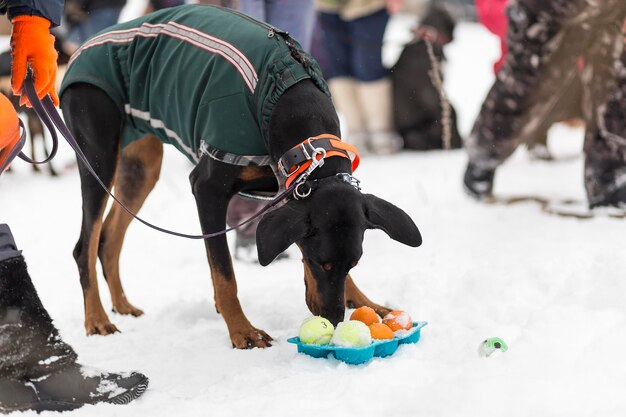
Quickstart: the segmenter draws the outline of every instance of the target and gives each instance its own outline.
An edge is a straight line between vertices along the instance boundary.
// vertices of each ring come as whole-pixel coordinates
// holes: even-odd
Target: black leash
[[[52,137],[53,147],[51,154],[45,161],[35,162],[20,153],[20,158],[31,163],[41,164],[49,161],[55,156],[58,146],[58,139],[55,126],[76,154],[78,159],[82,162],[88,171],[112,199],[129,214],[138,221],[147,226],[162,233],[190,239],[206,239],[222,235],[245,225],[259,217],[283,200],[305,181],[308,175],[303,175],[285,190],[277,195],[264,207],[248,219],[237,225],[218,232],[198,235],[191,235],[169,230],[155,225],[140,218],[112,193],[99,177],[80,148],[76,140],[63,121],[56,109],[51,98],[47,96],[40,100],[37,95],[30,71],[24,82],[24,90],[35,112],[48,129]]]

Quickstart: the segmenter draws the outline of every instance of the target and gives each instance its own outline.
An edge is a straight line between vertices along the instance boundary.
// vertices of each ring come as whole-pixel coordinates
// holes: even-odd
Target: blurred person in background
[[[63,411],[101,402],[125,404],[140,396],[147,388],[148,380],[144,375],[137,373],[114,374],[86,367],[76,362],[78,354],[62,340],[48,313],[42,304],[33,285],[22,253],[18,248],[7,224],[1,224],[0,218],[0,413],[29,410],[42,411],[46,410]],[[55,88],[57,54],[54,48],[54,38],[50,33],[50,27],[60,24],[63,5],[63,0],[0,0],[0,14],[7,13],[13,25],[11,40],[12,64],[12,85],[13,93],[21,96],[21,104],[31,106],[23,91],[22,84],[26,76],[28,64],[32,70],[35,90],[40,98],[50,95],[54,103],[59,104]],[[0,95],[0,176],[23,146],[24,137],[20,133],[20,124],[15,109],[4,95]]]
[[[626,202],[626,94],[626,53],[624,49],[623,24],[626,17],[626,3],[622,0],[607,0],[600,2],[588,2],[584,0],[511,0],[508,12],[507,50],[504,62],[498,72],[496,80],[484,102],[467,144],[469,160],[464,177],[464,185],[469,194],[478,199],[489,198],[492,194],[495,171],[517,148],[545,128],[546,118],[562,105],[577,79],[581,77],[584,90],[584,103],[586,127],[584,148],[585,158],[584,180],[590,208],[605,206],[623,206]],[[581,57],[585,63],[581,70],[579,64]]]
[[[106,28],[117,23],[121,12],[126,3],[126,0],[66,0],[64,25],[67,25],[68,34],[64,48],[67,53],[71,55],[79,46],[92,36]]]
[[[239,10],[254,18],[268,23],[286,32],[301,45],[306,52],[310,52],[312,32],[315,20],[314,0],[238,0]]]
[[[148,14],[152,12],[167,8],[180,6],[185,4],[185,0],[149,0],[146,9],[144,10],[144,14]]]
[[[568,125],[572,127],[584,126],[582,111],[583,88],[580,70],[578,75],[574,79],[560,101],[545,118],[541,128],[536,129],[535,135],[525,141],[531,158],[541,160],[553,160],[554,158],[548,148],[548,131],[553,123],[563,121]],[[477,15],[481,24],[500,39],[501,54],[499,58],[494,64],[494,74],[497,74],[504,63],[507,51],[506,38],[508,25],[507,16],[507,6],[510,0],[475,0]],[[579,60],[577,66],[581,71],[584,66],[583,60]]]
[[[402,141],[393,128],[391,109],[391,82],[388,71],[382,64],[382,49],[384,32],[391,13],[397,12],[402,6],[403,0],[316,0],[319,24],[325,49],[325,77],[328,81],[334,103],[339,113],[344,117],[348,133],[347,141],[354,145],[363,153],[368,150],[377,154],[392,154],[402,149]]]

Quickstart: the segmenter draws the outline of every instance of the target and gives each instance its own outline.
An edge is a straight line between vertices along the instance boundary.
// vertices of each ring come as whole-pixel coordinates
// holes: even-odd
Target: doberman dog
[[[323,165],[313,171],[304,186],[309,190],[307,198],[288,198],[284,204],[263,216],[257,231],[258,254],[260,263],[265,266],[295,242],[302,251],[307,304],[312,314],[324,316],[335,324],[344,319],[345,306],[371,306],[382,316],[390,310],[371,301],[356,286],[349,273],[361,258],[364,233],[367,229],[381,229],[397,241],[415,247],[421,245],[421,235],[411,218],[399,208],[373,195],[363,194],[348,179],[353,171],[350,159],[345,157],[328,157]],[[226,211],[230,198],[240,191],[276,191],[285,187],[286,178],[279,167],[280,158],[308,138],[323,133],[339,136],[339,121],[331,100],[310,78],[304,78],[285,89],[271,112],[265,137],[270,166],[236,165],[219,160],[203,152],[189,177],[204,234],[225,229]],[[120,133],[131,117],[106,91],[89,83],[77,82],[62,90],[61,106],[68,125],[82,149],[104,183],[115,188],[118,197],[136,213],[159,178],[164,142],[151,133],[121,149]],[[115,204],[102,222],[108,196],[80,163],[83,206],[82,229],[74,253],[78,266],[85,304],[85,326],[88,334],[109,334],[117,331],[116,325],[110,322],[100,300],[96,272],[96,259],[100,258],[115,312],[137,316],[143,313],[127,300],[120,281],[119,258],[125,233],[132,217]],[[226,237],[222,236],[204,240],[211,271],[216,309],[224,317],[234,348],[270,347],[272,337],[252,325],[245,315],[237,297],[237,287]],[[288,35],[276,33],[277,42],[288,42]],[[201,117],[184,123],[205,124]],[[155,38],[141,38],[139,42],[156,42]],[[177,76],[172,83],[184,83],[185,79]],[[159,59],[153,54],[152,63]]]

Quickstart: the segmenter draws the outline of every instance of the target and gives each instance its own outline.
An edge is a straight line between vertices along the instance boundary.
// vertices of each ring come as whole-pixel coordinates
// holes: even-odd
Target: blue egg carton
[[[364,363],[370,360],[374,357],[386,357],[394,354],[398,348],[400,344],[417,343],[420,338],[421,329],[429,323],[425,322],[414,322],[412,329],[401,335],[388,340],[374,340],[369,346],[357,347],[352,348],[330,345],[321,345],[305,344],[300,341],[299,337],[288,338],[288,342],[297,345],[299,353],[303,353],[316,358],[326,358],[331,352],[335,358],[349,364],[355,365]]]

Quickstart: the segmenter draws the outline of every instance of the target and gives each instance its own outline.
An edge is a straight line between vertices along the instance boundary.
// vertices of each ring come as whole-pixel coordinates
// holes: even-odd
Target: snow
[[[626,244],[623,221],[601,218],[584,221],[545,215],[535,203],[506,206],[477,204],[464,194],[460,183],[467,156],[461,151],[365,158],[356,174],[363,188],[404,208],[419,226],[425,241],[419,249],[404,247],[377,230],[366,233],[363,258],[352,274],[359,286],[374,301],[409,312],[414,319],[429,321],[417,345],[404,345],[391,357],[353,367],[332,359],[315,359],[298,353],[286,340],[297,334],[300,323],[310,314],[305,305],[302,266],[294,248],[290,250],[291,258],[265,267],[235,261],[241,304],[252,323],[275,337],[274,347],[247,351],[233,350],[223,320],[214,309],[211,282],[203,244],[155,233],[134,221],[128,232],[121,261],[122,278],[129,300],[147,313],[139,319],[108,313],[123,332],[107,337],[85,337],[83,325],[83,301],[72,250],[79,233],[81,213],[78,174],[72,170],[57,179],[31,174],[24,162],[15,162],[16,172],[0,180],[0,218],[11,225],[40,295],[65,340],[78,351],[81,363],[112,371],[137,369],[150,377],[150,388],[140,400],[126,406],[102,405],[85,407],[72,413],[76,416],[297,416],[510,416],[618,416],[626,412],[626,331],[626,260],[622,252]],[[495,192],[503,196],[534,194],[554,199],[584,199],[581,131],[559,126],[551,131],[551,146],[558,159],[555,163],[532,162],[522,149],[497,172]],[[467,134],[492,80],[492,64],[498,52],[497,41],[475,24],[460,24],[454,45],[449,45],[446,86],[459,115],[462,134]],[[166,154],[161,179],[140,214],[164,227],[189,232],[200,231],[187,176],[191,168],[183,156],[170,149]],[[488,336],[506,340],[508,352],[481,359],[476,349]],[[106,311],[112,306],[104,280],[99,280]],[[66,146],[60,162],[68,160]]]

